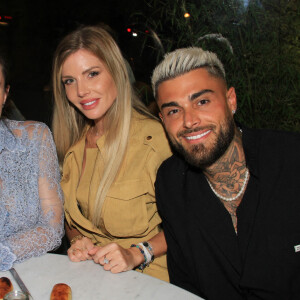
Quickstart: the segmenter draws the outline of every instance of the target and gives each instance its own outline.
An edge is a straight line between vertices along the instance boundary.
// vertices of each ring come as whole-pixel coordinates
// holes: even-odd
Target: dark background
[[[142,8],[144,1],[100,0],[90,0],[86,1],[78,0],[65,1],[51,0],[0,0],[0,16],[8,23],[0,25],[0,48],[5,51],[10,62],[11,76],[11,91],[10,96],[26,119],[42,121],[50,125],[52,110],[51,71],[52,67],[52,56],[57,45],[62,37],[82,24],[93,25],[102,22],[106,23],[117,33],[120,46],[124,55],[130,63],[137,79],[143,81],[149,81],[151,70],[154,66],[155,62],[150,59],[143,59],[141,52],[141,41],[137,38],[132,37],[127,31],[132,13]]]
[[[69,0],[0,0],[0,48],[6,51],[11,62],[11,71],[12,75],[10,96],[27,119],[38,120],[50,125],[52,110],[51,74],[52,56],[60,39],[72,30],[83,24],[92,25],[103,22],[107,24],[117,33],[121,50],[132,68],[137,82],[135,86],[140,92],[143,101],[148,104],[153,100],[150,85],[150,78],[153,69],[164,53],[183,47],[198,46],[217,53],[225,66],[228,83],[236,88],[238,99],[238,109],[235,116],[236,120],[250,127],[275,129],[300,132],[300,9],[299,0],[146,0]],[[136,38],[126,31],[129,27],[139,34]],[[184,18],[184,12],[190,12],[190,18]],[[10,18],[4,20],[5,15]],[[231,52],[228,44],[232,46]]]

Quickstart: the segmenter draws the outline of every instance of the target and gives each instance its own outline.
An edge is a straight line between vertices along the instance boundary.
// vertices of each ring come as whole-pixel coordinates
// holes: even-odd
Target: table
[[[134,271],[130,271],[117,274],[113,274],[109,271],[105,271],[101,265],[96,264],[92,261],[87,261],[76,263],[70,261],[67,256],[56,254],[47,254],[40,257],[34,257],[20,264],[15,264],[14,267],[29,290],[35,300],[49,300],[53,286],[57,283],[66,283],[72,288],[72,300],[126,300],[141,299],[146,300],[150,299],[195,300],[201,298],[178,287],[150,276]],[[1,277],[5,276],[11,279],[15,289],[19,289],[17,284],[9,272],[0,272]]]

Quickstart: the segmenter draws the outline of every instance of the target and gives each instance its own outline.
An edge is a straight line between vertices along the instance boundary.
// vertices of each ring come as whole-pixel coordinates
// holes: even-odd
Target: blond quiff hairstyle
[[[211,75],[216,77],[221,78],[225,81],[226,74],[223,65],[214,52],[205,51],[201,48],[195,47],[190,47],[188,48],[182,48],[166,54],[161,62],[155,68],[151,79],[154,96],[156,99],[158,86],[163,82],[177,77],[193,70],[200,68],[205,68]]]

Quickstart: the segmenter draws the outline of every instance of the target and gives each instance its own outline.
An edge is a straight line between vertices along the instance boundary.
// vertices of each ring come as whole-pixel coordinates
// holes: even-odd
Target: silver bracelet
[[[137,244],[139,245],[143,248],[146,259],[145,264],[148,265],[152,262],[153,262],[154,258],[153,248],[152,247],[150,243],[148,242],[145,242]]]

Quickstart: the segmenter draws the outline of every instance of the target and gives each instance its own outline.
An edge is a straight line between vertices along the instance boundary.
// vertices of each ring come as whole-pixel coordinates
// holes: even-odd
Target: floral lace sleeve
[[[10,200],[10,204],[2,207],[1,215],[5,215],[8,223],[0,224],[0,228],[3,228],[6,236],[0,240],[0,269],[5,270],[11,268],[14,262],[20,262],[33,256],[39,256],[59,246],[63,235],[63,218],[62,193],[60,187],[60,178],[55,147],[50,131],[45,125],[38,123],[29,123],[24,132],[15,130],[16,134],[26,135],[30,149],[28,153],[23,152],[17,160],[18,170],[11,166],[12,172],[17,171],[22,173],[13,175],[20,181],[14,187],[13,194],[8,194],[4,193],[2,196],[3,200]],[[9,183],[10,179],[14,183],[10,178],[4,178],[3,183]]]

